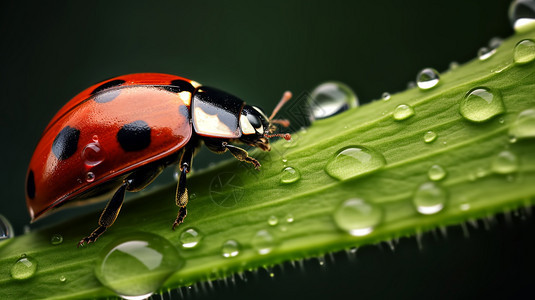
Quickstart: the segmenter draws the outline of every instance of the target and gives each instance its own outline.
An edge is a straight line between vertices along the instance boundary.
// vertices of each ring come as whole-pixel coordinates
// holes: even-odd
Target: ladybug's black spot
[[[117,135],[117,139],[121,147],[126,151],[136,151],[144,149],[150,145],[151,137],[151,129],[147,123],[141,120],[138,120],[131,123],[125,125],[118,131]]]
[[[61,130],[55,138],[52,145],[52,151],[56,157],[60,160],[64,160],[72,156],[76,152],[80,133],[80,130],[69,126],[66,126]]]
[[[95,88],[91,93],[91,95],[93,95],[97,93],[106,89],[124,84],[126,82],[125,80],[117,79],[115,80],[109,81],[102,84]]]
[[[192,84],[184,80],[173,80],[170,85],[162,87],[169,91],[176,93],[187,91],[192,93],[196,90],[195,89]]]
[[[113,100],[121,93],[121,89],[114,89],[116,90],[112,90],[104,92],[99,94],[94,97],[94,101],[98,103],[105,103],[109,102]]]
[[[33,199],[35,196],[35,183],[34,174],[32,170],[30,170],[28,174],[26,188],[27,196],[31,199]]]
[[[179,108],[179,113],[185,117],[187,118],[191,117],[189,115],[189,110],[187,106],[185,105],[180,105]]]

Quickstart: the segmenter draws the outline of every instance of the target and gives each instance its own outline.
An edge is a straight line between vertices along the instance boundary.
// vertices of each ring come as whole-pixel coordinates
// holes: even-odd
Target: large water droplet
[[[323,119],[342,112],[351,108],[359,106],[357,97],[350,87],[340,82],[327,82],[318,86],[312,91],[309,104],[310,108],[310,117],[311,121],[318,119]]]
[[[254,249],[261,255],[265,255],[271,252],[276,245],[276,242],[274,237],[266,230],[261,230],[257,232],[253,238],[251,243]]]
[[[509,130],[510,140],[515,143],[518,139],[535,138],[535,109],[527,109],[520,113],[512,124]]]
[[[377,225],[379,225],[383,217],[383,211],[378,205],[364,201],[363,199],[349,199],[343,202],[336,210],[334,214],[334,220],[338,227],[343,230],[354,236],[364,236],[370,234]]]
[[[439,165],[433,165],[429,168],[428,172],[428,176],[430,180],[435,181],[439,181],[443,179],[447,174],[446,170],[441,166]]]
[[[105,158],[105,153],[98,142],[98,137],[94,142],[87,144],[82,151],[81,155],[87,167],[92,167],[96,166],[102,162]]]
[[[418,187],[414,195],[413,199],[413,203],[419,213],[427,215],[433,214],[437,213],[443,209],[448,197],[446,190],[433,182],[426,182]]]
[[[184,262],[180,257],[175,247],[168,241],[160,236],[148,233],[137,233],[120,239],[105,247],[101,252],[96,264],[95,275],[100,282],[123,298],[128,299],[144,299],[148,297],[162,285],[165,280],[181,267]]]
[[[393,116],[393,118],[398,121],[404,120],[414,115],[414,110],[411,105],[401,104],[394,109]]]
[[[238,255],[240,251],[240,245],[237,241],[233,240],[228,240],[224,242],[221,249],[222,253],[223,256],[227,258],[234,257]]]
[[[53,234],[50,240],[51,244],[54,245],[58,245],[62,243],[63,241],[63,236],[60,234]]]
[[[437,134],[433,131],[427,131],[423,136],[425,144],[426,143],[430,143],[436,140],[437,136]]]
[[[12,278],[18,280],[22,280],[27,279],[31,277],[36,273],[37,267],[37,261],[31,257],[24,254],[15,262],[15,264],[11,267],[10,274]]]
[[[179,239],[183,248],[192,248],[198,245],[202,238],[202,236],[198,231],[193,228],[189,228],[182,232],[179,238]]]
[[[469,92],[466,95],[461,101],[460,106],[460,114],[466,119],[473,122],[483,122],[488,120],[495,116],[505,112],[505,108],[501,96],[498,91],[482,87],[473,89]]]
[[[334,157],[330,159],[325,168],[326,173],[338,180],[345,180],[362,176],[375,171],[383,167],[386,163],[383,155],[371,149],[361,146],[350,146],[339,151]]]
[[[519,32],[525,30],[535,23],[535,1],[531,0],[516,0],[511,3],[509,10],[509,19],[515,31]]]
[[[0,241],[14,237],[14,231],[12,226],[8,219],[4,217],[4,216],[0,214]]]
[[[492,169],[495,173],[502,174],[509,174],[517,171],[519,166],[518,157],[513,153],[506,150],[501,152],[496,156],[494,158],[492,162]]]
[[[518,64],[526,64],[535,60],[535,42],[532,40],[526,39],[517,43],[514,49],[513,56],[514,62]]]
[[[432,88],[438,84],[439,82],[440,77],[439,72],[432,68],[425,68],[418,73],[416,78],[416,82],[419,88],[423,90],[426,90]]]
[[[287,167],[283,169],[281,173],[280,182],[284,184],[288,184],[293,183],[297,181],[301,178],[301,176],[300,172],[296,169],[292,167]]]

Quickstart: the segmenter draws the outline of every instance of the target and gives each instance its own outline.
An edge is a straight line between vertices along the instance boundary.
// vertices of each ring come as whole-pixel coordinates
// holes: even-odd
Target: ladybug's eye
[[[262,123],[258,117],[254,115],[249,113],[248,115],[247,113],[247,118],[251,125],[256,129],[258,129],[262,127]]]

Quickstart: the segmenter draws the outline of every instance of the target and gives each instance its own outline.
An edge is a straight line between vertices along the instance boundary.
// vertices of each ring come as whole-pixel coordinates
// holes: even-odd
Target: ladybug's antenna
[[[292,95],[293,94],[289,91],[285,91],[281,99],[273,111],[270,117],[269,118],[269,122],[279,124],[285,127],[289,127],[289,121],[287,120],[281,120],[273,119],[278,112],[286,102],[287,102],[291,99]]]
[[[286,133],[282,134],[265,134],[264,136],[268,138],[277,137],[281,137],[285,139],[285,140],[289,140],[291,139],[291,135],[289,133]]]

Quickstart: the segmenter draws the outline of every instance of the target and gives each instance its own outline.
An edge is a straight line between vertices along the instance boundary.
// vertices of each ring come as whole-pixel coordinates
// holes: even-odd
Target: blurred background
[[[513,33],[507,17],[508,1],[470,1],[462,0],[440,1],[243,1],[44,1],[31,3],[24,1],[3,1],[0,20],[2,72],[0,72],[2,146],[0,150],[3,163],[0,213],[10,220],[19,235],[29,220],[23,196],[26,168],[43,129],[58,109],[81,90],[103,79],[127,73],[156,72],[176,74],[228,91],[270,112],[285,89],[297,95],[310,91],[318,84],[328,80],[337,80],[352,86],[362,104],[381,97],[382,92],[402,91],[423,67],[433,67],[440,71],[446,70],[452,61],[462,63],[475,58],[478,49],[494,37],[508,37]],[[458,228],[448,229],[448,236],[428,234],[422,237],[422,251],[414,239],[403,239],[394,251],[385,245],[364,247],[355,254],[338,253],[321,265],[315,260],[306,261],[302,268],[285,265],[284,271],[276,266],[273,279],[264,271],[247,275],[247,282],[238,278],[235,284],[216,284],[215,289],[181,290],[187,299],[224,298],[230,299],[351,298],[433,298],[515,297],[532,291],[535,244],[533,240],[534,224],[532,216],[524,219],[513,217],[509,222],[500,216],[486,228],[481,221],[477,230],[469,226],[469,238]],[[207,166],[213,157],[203,152],[196,160],[196,167]],[[180,297],[179,291],[172,291],[172,297]],[[165,180],[172,181],[172,171]]]

